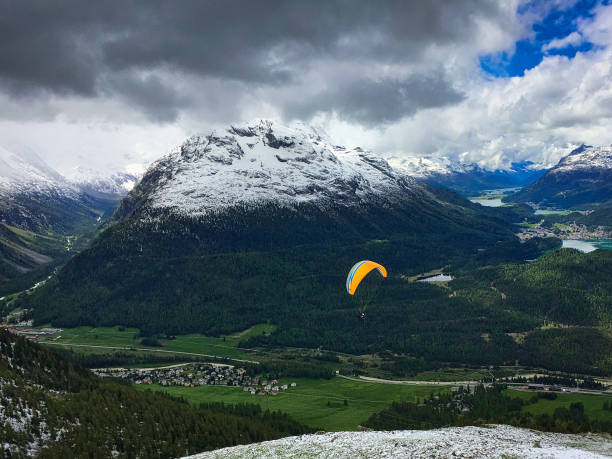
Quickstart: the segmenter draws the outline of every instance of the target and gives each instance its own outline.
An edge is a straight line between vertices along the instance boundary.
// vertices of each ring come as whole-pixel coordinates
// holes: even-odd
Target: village
[[[158,384],[162,386],[178,386],[191,387],[213,385],[233,386],[242,387],[244,392],[248,392],[252,395],[275,395],[297,385],[295,382],[280,385],[276,379],[263,379],[256,376],[252,377],[248,376],[245,369],[228,365],[204,363],[196,363],[194,364],[182,364],[169,367],[142,369],[112,368],[104,368],[92,369],[93,373],[99,376],[126,379],[135,384]]]
[[[532,227],[522,228],[517,235],[522,242],[537,237],[555,237],[565,239],[588,240],[595,239],[610,238],[612,235],[605,227],[599,227],[590,231],[585,225],[579,225],[575,223],[564,225],[556,225],[552,228],[543,227],[540,223]]]

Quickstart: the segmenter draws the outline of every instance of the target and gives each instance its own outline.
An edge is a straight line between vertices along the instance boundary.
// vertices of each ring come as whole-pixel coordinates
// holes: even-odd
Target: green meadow
[[[87,350],[87,346],[91,346],[91,350],[106,348],[110,351],[117,350],[114,348],[123,348],[146,349],[152,352],[191,353],[215,356],[221,358],[231,358],[251,360],[256,360],[256,353],[238,349],[237,345],[242,337],[237,335],[220,338],[207,337],[199,334],[181,335],[172,340],[160,339],[161,347],[147,346],[141,343],[142,338],[138,336],[139,330],[135,328],[116,327],[96,327],[83,326],[63,329],[58,340],[53,345],[78,348],[83,351]],[[244,332],[246,334],[269,332],[270,326],[262,325]]]
[[[583,402],[585,414],[591,419],[595,419],[612,422],[612,411],[603,409],[604,402],[607,401],[612,404],[612,396],[604,396],[581,394],[556,393],[558,397],[554,400],[540,399],[535,403],[523,407],[523,411],[532,413],[534,415],[547,413],[552,414],[556,408],[563,407],[569,408],[570,403]],[[514,390],[506,390],[507,395],[520,398],[526,401],[533,397],[534,393]]]
[[[289,384],[296,381],[297,386],[280,392],[277,396],[266,396],[252,395],[238,387],[216,386],[182,387],[163,387],[158,385],[134,386],[142,390],[162,391],[177,397],[181,397],[195,405],[205,402],[221,402],[229,404],[244,403],[257,403],[264,409],[279,410],[287,413],[299,421],[313,427],[329,431],[354,430],[374,413],[383,409],[395,401],[413,401],[427,397],[433,392],[444,390],[439,387],[371,383],[354,381],[337,377],[327,380],[296,378],[282,378],[278,384]]]

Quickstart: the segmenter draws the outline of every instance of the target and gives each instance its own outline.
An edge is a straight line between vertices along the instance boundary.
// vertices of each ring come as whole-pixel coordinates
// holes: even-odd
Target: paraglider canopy
[[[375,262],[367,260],[362,260],[354,265],[349,272],[346,283],[347,292],[352,296],[361,282],[369,273],[375,269],[384,277],[387,278],[387,272],[385,267]]]

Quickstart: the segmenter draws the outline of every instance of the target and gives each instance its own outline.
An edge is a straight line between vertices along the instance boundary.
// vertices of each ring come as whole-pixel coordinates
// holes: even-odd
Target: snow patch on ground
[[[306,435],[247,445],[226,448],[191,456],[198,459],[213,458],[307,458],[314,457],[337,458],[446,458],[450,457],[493,458],[511,457],[530,458],[597,458],[612,456],[612,439],[611,435],[588,434],[580,435],[560,434],[540,432],[503,425],[497,425],[487,428],[470,426],[439,429],[426,431],[354,432],[340,432],[317,435]]]

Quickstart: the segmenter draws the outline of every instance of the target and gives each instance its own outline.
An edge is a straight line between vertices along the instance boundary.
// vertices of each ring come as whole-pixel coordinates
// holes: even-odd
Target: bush
[[[162,344],[155,338],[149,337],[145,337],[147,338],[144,338],[139,342],[143,345],[153,347],[162,347]]]

